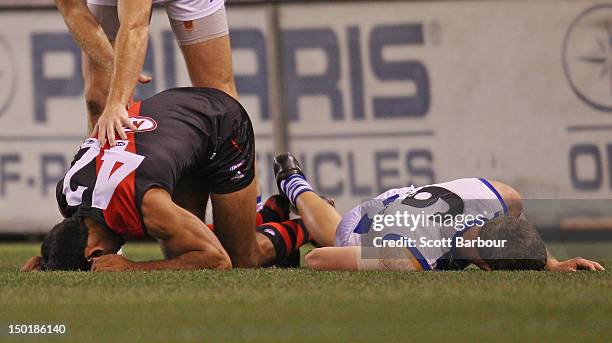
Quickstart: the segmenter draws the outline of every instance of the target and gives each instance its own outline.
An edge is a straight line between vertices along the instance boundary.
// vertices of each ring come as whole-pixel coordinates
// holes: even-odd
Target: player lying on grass
[[[477,178],[463,179],[421,187],[409,187],[390,190],[342,215],[316,195],[306,180],[297,160],[291,154],[277,156],[275,163],[275,175],[280,192],[286,196],[298,211],[313,240],[322,245],[305,256],[307,266],[319,270],[461,270],[473,263],[483,270],[531,270],[574,271],[578,269],[605,270],[599,263],[580,258],[559,262],[548,253],[543,241],[533,226],[521,218],[523,210],[522,199],[518,192],[506,184]]]
[[[134,105],[130,110],[131,120],[140,130],[128,133],[128,140],[119,140],[116,147],[100,147],[97,138],[87,139],[81,146],[69,170],[57,186],[57,200],[61,213],[67,218],[52,229],[43,242],[40,257],[34,257],[26,263],[23,270],[104,270],[115,271],[132,270],[225,268],[265,266],[281,262],[309,238],[299,221],[273,227],[261,226],[256,233],[256,191],[254,183],[254,134],[248,115],[236,100],[220,91],[206,88],[179,88],[165,91]],[[125,238],[148,235],[158,240],[166,259],[161,261],[133,262],[117,254]],[[211,197],[215,233],[208,229],[202,220],[209,191]]]

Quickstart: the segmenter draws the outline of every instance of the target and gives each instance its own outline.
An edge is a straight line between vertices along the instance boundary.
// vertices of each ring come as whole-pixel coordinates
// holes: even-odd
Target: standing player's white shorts
[[[464,200],[474,200],[466,202],[466,206],[463,212],[464,215],[482,216],[489,220],[494,218],[502,213],[507,213],[507,207],[502,198],[495,188],[486,179],[470,178],[464,178],[455,180],[448,182],[420,187],[416,188],[412,186],[398,189],[392,189],[365,203],[355,207],[344,215],[336,230],[336,246],[360,246],[362,235],[360,226],[364,224],[364,218],[366,214],[371,218],[385,208],[390,202],[399,198],[400,200],[416,193],[420,190],[426,187],[436,186],[447,190],[457,195]],[[370,228],[365,228],[366,232]]]
[[[229,32],[225,10],[224,0],[154,0],[152,4],[160,4],[164,6],[179,45],[191,45],[227,35]],[[87,0],[88,7],[102,27],[109,40],[115,40],[119,27],[119,22],[117,8],[117,0]]]

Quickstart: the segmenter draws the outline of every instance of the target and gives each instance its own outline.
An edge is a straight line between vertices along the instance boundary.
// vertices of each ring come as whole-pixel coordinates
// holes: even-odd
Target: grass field
[[[568,274],[537,272],[482,272],[478,271],[415,273],[371,272],[349,273],[314,272],[306,269],[288,270],[254,270],[128,273],[18,273],[19,263],[38,251],[38,244],[0,244],[0,342],[183,342],[248,341],[259,342],[292,341],[340,342],[439,341],[454,342],[495,341],[514,341],[611,342],[612,336],[612,261],[604,261],[608,271],[604,273],[583,272]],[[17,336],[8,334],[8,324],[66,324],[67,334],[52,336]],[[126,248],[126,255],[134,260],[159,257],[158,247],[147,244],[136,244]]]

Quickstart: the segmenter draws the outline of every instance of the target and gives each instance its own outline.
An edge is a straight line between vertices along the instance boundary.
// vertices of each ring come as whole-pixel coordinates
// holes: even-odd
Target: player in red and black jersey
[[[25,269],[84,269],[109,270],[191,269],[265,266],[281,262],[308,239],[303,226],[293,224],[273,230],[265,226],[256,231],[256,189],[254,181],[254,133],[248,114],[238,102],[221,91],[205,88],[178,88],[165,91],[132,106],[129,111],[130,119],[139,130],[127,132],[127,140],[118,140],[116,147],[100,146],[97,138],[89,138],[80,147],[69,170],[57,186],[57,199],[60,210],[67,219],[54,227],[43,243],[42,258],[33,258]],[[116,254],[126,238],[148,235],[159,240],[167,260],[136,263]],[[203,223],[203,211],[210,192],[215,233]]]

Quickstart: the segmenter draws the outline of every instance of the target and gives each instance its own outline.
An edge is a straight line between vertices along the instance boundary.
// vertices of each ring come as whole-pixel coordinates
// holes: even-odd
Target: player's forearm
[[[329,247],[317,248],[308,253],[305,258],[306,265],[310,268],[317,270],[333,271],[355,271],[359,270],[359,264],[360,252],[359,247],[355,246],[356,247]]]
[[[148,25],[140,25],[142,26],[132,27],[120,28],[116,41],[115,50],[114,69],[110,87],[110,92],[107,106],[117,105],[124,106],[128,103],[137,83],[138,77],[143,66],[145,54],[147,46]]]
[[[398,249],[382,250],[384,249],[353,246],[347,247],[325,247],[312,250],[305,258],[306,265],[313,269],[331,271],[365,271],[378,270],[401,271],[413,271],[417,270],[412,261],[406,257],[405,253]]]
[[[65,22],[75,41],[81,49],[92,61],[109,70],[112,70],[113,60],[113,48],[102,28],[87,7],[84,1],[80,0],[55,0],[56,5],[63,17]]]
[[[227,257],[220,254],[196,251],[192,251],[184,254],[172,259],[164,260],[140,262],[133,262],[130,269],[134,271],[170,270],[190,270],[211,269],[215,269],[219,270],[224,269],[231,269],[231,263]]]

